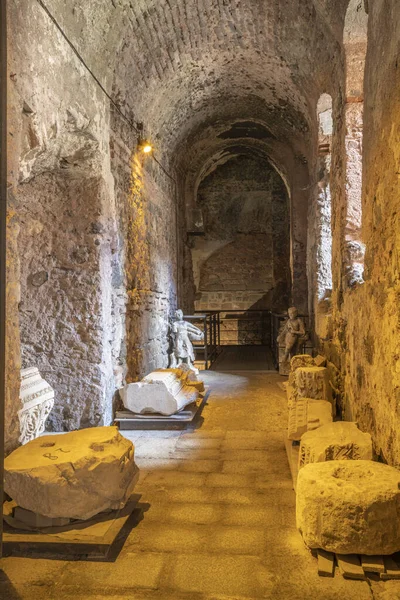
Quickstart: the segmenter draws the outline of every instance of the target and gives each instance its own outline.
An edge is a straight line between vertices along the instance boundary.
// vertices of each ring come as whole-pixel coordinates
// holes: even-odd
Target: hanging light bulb
[[[147,140],[143,139],[140,139],[139,142],[138,146],[141,151],[146,154],[149,154],[151,151],[152,153],[153,148],[152,144]]]

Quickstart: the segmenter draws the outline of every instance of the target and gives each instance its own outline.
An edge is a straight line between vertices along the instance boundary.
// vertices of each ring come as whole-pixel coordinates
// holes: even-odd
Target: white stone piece
[[[140,382],[127,384],[124,388],[120,389],[120,394],[125,408],[137,414],[154,413],[165,415],[171,415],[178,412],[188,405],[196,401],[199,396],[199,392],[205,387],[198,381],[194,372],[185,368],[178,368],[176,369],[161,369],[154,371],[148,375]]]
[[[295,441],[299,441],[304,433],[318,428],[328,423],[332,422],[332,407],[329,402],[322,400],[317,400],[305,398],[301,398],[296,402],[290,403],[289,408],[288,439]]]
[[[54,391],[51,387],[41,376],[38,369],[35,367],[25,369],[21,370],[21,377],[20,398],[22,406],[18,413],[20,424],[20,435],[19,440],[23,445],[37,437],[45,430],[45,423],[54,405]]]
[[[37,438],[18,448],[5,459],[4,490],[21,507],[49,518],[88,519],[102,511],[122,508],[129,499],[138,478],[138,468],[134,461],[134,448],[132,442],[122,436],[116,427],[97,427],[63,434],[45,436]]]
[[[378,462],[362,460],[343,460],[309,464],[300,470],[298,475],[296,495],[296,513],[297,527],[302,534],[305,542],[311,548],[319,548],[339,554],[389,555],[400,550],[400,473],[397,469]]]
[[[299,457],[299,469],[310,463],[321,462],[336,460],[372,460],[373,454],[372,440],[370,435],[359,430],[355,423],[342,421],[327,424],[315,430],[305,433],[301,438]]]

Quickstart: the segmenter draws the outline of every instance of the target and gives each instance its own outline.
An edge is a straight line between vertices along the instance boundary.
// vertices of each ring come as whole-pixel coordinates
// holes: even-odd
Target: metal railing
[[[204,311],[191,315],[185,315],[183,319],[192,323],[204,332],[204,340],[199,342],[192,342],[195,351],[196,361],[204,361],[204,368],[207,370],[219,355],[221,346],[220,333],[220,324],[219,311]]]
[[[244,346],[269,345],[270,341],[271,315],[270,310],[256,309],[245,309],[241,310],[230,310],[220,311],[221,333],[221,346]]]

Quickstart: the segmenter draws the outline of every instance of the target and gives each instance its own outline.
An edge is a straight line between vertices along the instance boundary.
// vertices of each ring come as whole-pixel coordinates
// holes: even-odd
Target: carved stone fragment
[[[19,441],[24,444],[38,437],[45,429],[45,423],[54,405],[54,391],[42,377],[36,367],[21,370],[21,379],[20,398],[22,406],[18,413],[20,424],[20,436]]]
[[[299,398],[309,398],[329,401],[332,405],[332,411],[334,416],[336,413],[336,408],[334,400],[333,401],[332,390],[329,381],[329,373],[327,368],[314,366],[312,367],[299,367],[295,370],[291,379],[291,385],[294,389],[294,394],[293,399],[295,400]]]
[[[319,548],[339,554],[389,555],[400,550],[400,471],[390,466],[369,460],[342,460],[309,464],[299,471],[296,492],[296,514],[297,526],[309,548]]]
[[[306,398],[302,398],[289,405],[289,413],[288,436],[289,440],[297,441],[301,439],[302,435],[309,431],[316,429],[328,423],[332,422],[332,408],[329,402],[322,400],[315,400]]]
[[[44,436],[31,441],[18,448],[7,457],[4,464],[5,469],[4,486],[5,491],[20,507],[50,518],[88,519],[102,511],[122,508],[130,497],[138,477],[138,468],[134,461],[134,448],[132,442],[121,436],[116,427],[97,427],[63,434]]]
[[[372,460],[373,453],[371,436],[367,433],[360,432],[355,423],[349,422],[335,422],[323,426],[313,431],[309,431],[302,436],[301,440],[299,458],[299,469],[310,463],[330,461],[333,460]]]
[[[169,369],[161,369],[154,371],[148,375],[140,382],[128,384],[119,391],[125,408],[137,414],[152,413],[157,413],[165,415],[172,415],[181,410],[186,406],[196,401],[199,396],[199,392],[203,391],[204,387],[201,381],[198,381],[195,373],[183,365],[183,368]]]

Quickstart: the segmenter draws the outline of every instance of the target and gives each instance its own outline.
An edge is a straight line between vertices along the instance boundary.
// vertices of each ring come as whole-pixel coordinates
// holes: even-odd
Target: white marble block
[[[304,433],[318,428],[328,423],[332,422],[332,408],[331,403],[323,400],[318,400],[302,398],[292,403],[289,406],[288,439],[295,441],[299,441]]]
[[[137,414],[156,413],[169,416],[178,412],[188,405],[196,401],[204,387],[202,382],[198,381],[194,372],[185,368],[177,368],[175,369],[161,369],[154,371],[148,375],[140,382],[127,384],[124,388],[120,389],[120,394],[125,408]]]
[[[54,405],[54,391],[46,381],[41,376],[37,367],[31,367],[26,369],[21,370],[21,377],[20,398],[22,406],[18,413],[20,424],[20,436],[19,440],[23,445],[37,437],[45,430],[45,423]]]
[[[297,526],[306,544],[313,549],[319,548],[335,553],[344,554],[389,555],[400,550],[400,472],[392,467],[378,462],[363,460],[345,460],[308,464],[299,471],[296,492],[296,516]]]
[[[304,433],[301,439],[299,458],[299,469],[310,463],[330,461],[333,460],[372,460],[373,455],[372,440],[370,435],[359,430],[355,423],[342,421],[327,424],[315,430]]]
[[[53,518],[88,519],[103,511],[122,508],[129,499],[138,478],[138,468],[134,461],[134,448],[132,442],[122,436],[116,427],[97,427],[62,434],[45,436],[37,438],[18,448],[5,459],[4,490],[20,507],[46,517]]]

